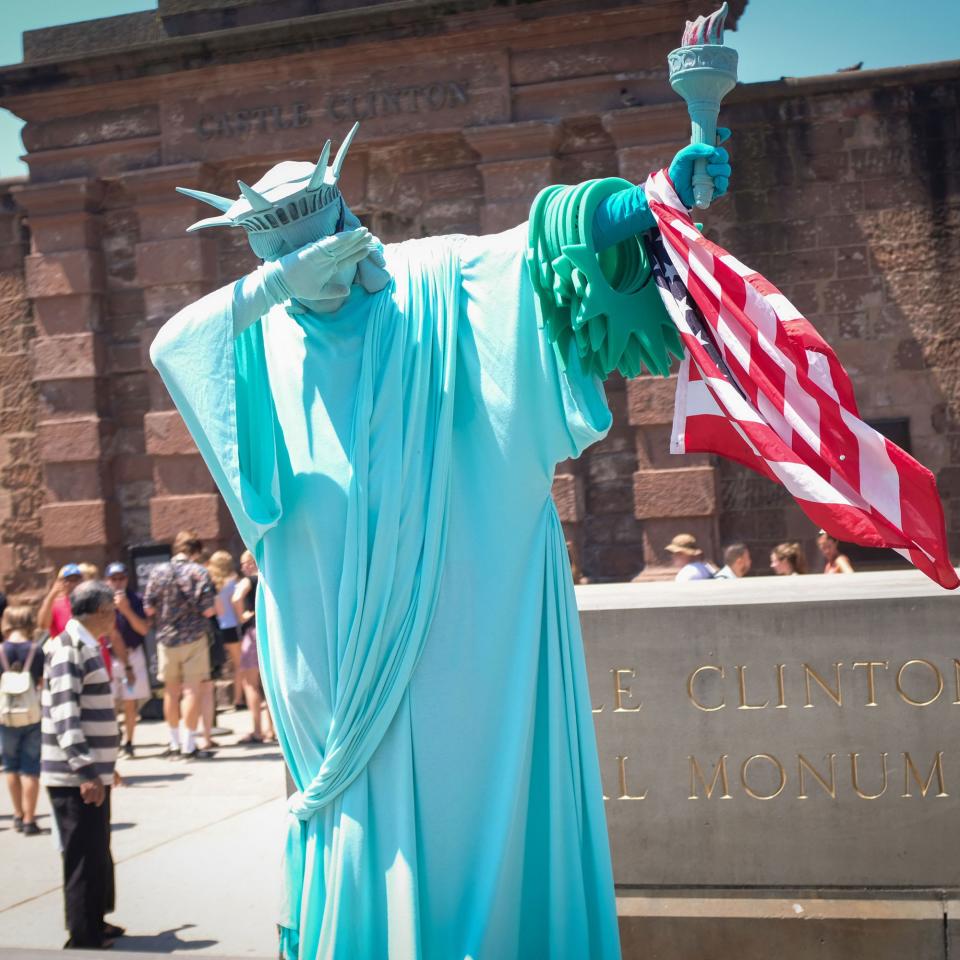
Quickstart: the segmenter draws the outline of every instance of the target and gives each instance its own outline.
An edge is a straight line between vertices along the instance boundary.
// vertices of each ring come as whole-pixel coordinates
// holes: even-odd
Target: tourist
[[[817,545],[826,562],[825,561],[824,574],[854,574],[854,569],[848,557],[840,552],[838,540],[830,535],[822,528],[818,534]]]
[[[101,647],[101,651],[108,674],[112,678],[114,674],[115,658],[112,644],[116,633],[112,631],[111,634],[98,637],[98,641]],[[83,581],[100,580],[100,568],[95,564],[88,561],[82,561],[76,565],[81,573]],[[118,645],[116,660],[121,664],[119,669],[123,670],[126,662],[126,655],[124,650]]]
[[[41,781],[47,789],[57,828],[62,856],[66,921],[69,934],[65,949],[103,949],[124,931],[103,919],[114,907],[114,873],[110,845],[110,790],[120,782],[115,771],[119,734],[113,707],[112,686],[96,638],[110,633],[115,623],[114,591],[105,583],[89,580],[76,587],[70,595],[72,616],[62,633],[50,640],[43,695]]]
[[[805,556],[800,544],[796,542],[786,542],[778,545],[772,550],[770,557],[770,568],[779,576],[787,576],[807,573],[807,565]]]
[[[233,557],[228,551],[218,550],[212,554],[207,564],[207,568],[217,593],[215,605],[216,613],[216,624],[221,634],[222,642],[230,661],[234,685],[233,690],[234,709],[246,709],[241,674],[241,654],[237,615],[233,607],[232,601],[237,582],[236,568]]]
[[[738,542],[728,545],[724,551],[724,565],[715,575],[715,579],[735,579],[745,577],[750,571],[752,564],[751,553],[746,545]]]
[[[257,651],[257,639],[255,606],[258,581],[258,569],[253,555],[247,550],[241,556],[241,571],[244,577],[237,583],[232,601],[239,625],[240,640],[240,658],[241,676],[248,709],[251,713],[252,731],[238,742],[245,744],[251,744],[275,741],[271,716],[263,695]],[[264,733],[261,709],[265,712],[267,733]]]
[[[201,707],[201,685],[211,677],[207,618],[214,615],[215,590],[207,570],[197,561],[202,553],[202,543],[196,532],[179,532],[173,542],[173,557],[169,562],[156,566],[151,573],[144,595],[144,607],[147,615],[153,617],[158,656],[158,677],[164,685],[164,714],[168,727],[168,745],[162,755],[169,758],[208,759],[209,751],[199,749],[196,740]],[[184,725],[183,742],[180,734],[181,696],[184,702],[182,712]]]
[[[717,569],[713,564],[703,560],[703,551],[698,546],[694,535],[687,533],[679,533],[666,547],[666,551],[671,554],[674,567],[679,568],[675,580],[679,582],[708,579],[712,579],[717,574]]]
[[[69,563],[62,566],[56,578],[43,599],[37,614],[37,625],[50,633],[51,637],[60,636],[71,616],[69,594],[84,579],[79,564]]]
[[[13,606],[5,608],[0,621],[0,633],[3,639],[0,645],[0,734],[2,738],[2,760],[14,812],[14,829],[30,837],[41,832],[35,820],[39,786],[41,743],[41,716],[40,685],[42,680],[44,659],[40,646],[34,641],[35,620],[32,608],[25,606]]]
[[[208,647],[209,669],[208,677],[200,683],[200,701],[199,728],[201,736],[199,742],[201,752],[211,752],[220,745],[213,739],[216,720],[215,682],[221,678],[222,668],[226,658],[221,632],[217,627],[217,623],[215,614],[205,618],[206,637]],[[195,560],[209,572],[209,556],[202,550]]]
[[[117,655],[113,672],[118,688],[118,696],[123,705],[124,725],[124,742],[122,748],[124,755],[132,758],[134,754],[133,738],[137,722],[139,703],[150,698],[150,685],[143,639],[151,627],[144,609],[142,596],[130,588],[127,566],[120,562],[113,562],[106,567],[106,581],[113,590],[116,610],[115,634],[120,640],[115,643]]]

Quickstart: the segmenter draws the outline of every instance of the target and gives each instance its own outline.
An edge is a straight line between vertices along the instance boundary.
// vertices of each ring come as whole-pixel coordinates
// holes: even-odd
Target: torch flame
[[[709,44],[722,44],[725,20],[728,12],[728,5],[725,1],[718,10],[708,16],[700,16],[694,22],[688,21],[682,39],[682,46],[687,46]]]

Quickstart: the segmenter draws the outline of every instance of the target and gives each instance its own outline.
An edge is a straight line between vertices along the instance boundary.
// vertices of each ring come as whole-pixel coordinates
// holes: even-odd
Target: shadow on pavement
[[[182,939],[178,934],[193,928],[194,924],[184,924],[178,927],[162,931],[154,935],[145,935],[127,934],[116,941],[117,948],[124,951],[152,953],[170,953],[175,951],[192,950],[202,950],[215,946],[219,941],[212,939]]]
[[[268,753],[258,752],[259,753],[245,752],[251,748],[245,747],[236,748],[238,752],[231,752],[227,755],[223,754],[224,749],[233,751],[231,747],[224,748],[222,747],[218,749],[218,756],[224,760],[232,763],[238,761],[265,760],[279,760],[282,756],[279,750],[275,750]],[[206,763],[216,763],[216,758],[206,761],[195,761]]]
[[[123,781],[125,787],[139,786],[154,783],[164,783],[184,780],[190,775],[185,772],[173,772],[166,774],[150,774],[134,775],[123,774]]]

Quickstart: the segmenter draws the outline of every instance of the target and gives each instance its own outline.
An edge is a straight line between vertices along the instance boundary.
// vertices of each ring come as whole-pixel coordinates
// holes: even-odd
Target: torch
[[[687,22],[680,47],[670,52],[668,56],[670,82],[674,90],[686,101],[692,128],[691,143],[716,144],[716,126],[721,100],[736,85],[738,56],[736,50],[723,45],[723,29],[729,6],[724,2],[720,9],[708,16],[700,16],[693,22]],[[698,208],[708,208],[713,196],[712,178],[706,172],[706,159],[700,158],[695,161],[693,184],[695,203]]]

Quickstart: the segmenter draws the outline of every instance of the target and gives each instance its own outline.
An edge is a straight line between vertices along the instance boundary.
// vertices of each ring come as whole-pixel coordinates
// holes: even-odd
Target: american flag
[[[650,176],[644,188],[659,231],[651,245],[654,276],[667,311],[678,328],[686,352],[679,371],[671,452],[710,452],[733,459],[785,486],[811,521],[836,538],[866,546],[894,548],[945,589],[960,586],[948,554],[943,511],[932,472],[860,419],[849,376],[828,344],[772,283],[703,236],[696,228],[664,170]]]

